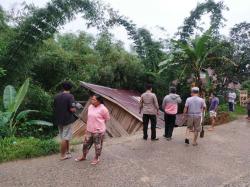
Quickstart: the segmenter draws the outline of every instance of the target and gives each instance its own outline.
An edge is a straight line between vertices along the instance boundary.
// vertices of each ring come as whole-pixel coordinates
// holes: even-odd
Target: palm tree
[[[171,67],[175,66],[181,68],[182,70],[181,74],[180,74],[179,78],[181,78],[188,69],[190,73],[191,72],[192,72],[195,79],[195,85],[199,87],[202,91],[204,91],[202,88],[202,83],[201,79],[200,74],[204,69],[205,65],[209,62],[217,62],[219,61],[223,63],[231,63],[235,65],[231,60],[223,56],[219,57],[214,57],[212,54],[222,46],[218,44],[212,47],[208,44],[211,44],[211,38],[212,40],[211,32],[210,30],[206,31],[203,35],[188,43],[188,42],[184,43],[180,41],[172,40],[173,44],[175,45],[175,49],[173,53],[174,54],[170,54],[168,59],[160,63],[159,64],[160,69],[160,73],[165,70],[166,70]]]

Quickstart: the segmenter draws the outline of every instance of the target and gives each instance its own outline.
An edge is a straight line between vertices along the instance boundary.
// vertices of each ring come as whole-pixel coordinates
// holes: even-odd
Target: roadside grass
[[[46,140],[41,140],[33,137],[25,138],[7,137],[9,138],[0,139],[0,163],[8,161],[20,159],[24,159],[42,156],[54,154],[59,152],[59,145],[56,141],[52,139]]]
[[[229,104],[225,103],[220,105],[219,106],[218,111],[221,112],[227,112],[229,113],[230,119],[231,121],[237,119],[238,117],[238,116],[242,115],[246,115],[247,113],[246,107],[240,106],[239,104],[235,105],[235,111],[233,112],[228,112],[228,105]]]

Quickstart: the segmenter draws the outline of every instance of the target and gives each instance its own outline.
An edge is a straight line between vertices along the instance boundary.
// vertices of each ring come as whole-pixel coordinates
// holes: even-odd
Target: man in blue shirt
[[[219,100],[215,93],[212,93],[210,98],[210,102],[209,113],[211,121],[211,128],[207,129],[211,131],[214,130],[216,115],[217,117],[217,113],[219,102]]]

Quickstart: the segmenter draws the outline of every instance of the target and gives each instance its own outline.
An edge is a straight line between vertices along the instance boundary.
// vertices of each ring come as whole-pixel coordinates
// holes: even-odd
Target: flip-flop
[[[64,156],[66,157],[60,158],[60,161],[66,160],[72,158],[72,157],[73,156],[69,155]]]
[[[86,160],[86,158],[75,158],[75,162],[78,162]]]
[[[98,160],[95,159],[93,161],[92,159],[91,165],[95,165],[99,163],[100,161],[100,159],[96,159]]]

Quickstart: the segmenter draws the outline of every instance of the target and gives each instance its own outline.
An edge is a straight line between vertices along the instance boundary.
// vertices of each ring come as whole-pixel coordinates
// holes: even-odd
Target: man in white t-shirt
[[[201,132],[201,123],[202,115],[206,107],[205,100],[200,97],[199,96],[199,88],[197,87],[193,87],[191,90],[191,97],[187,98],[185,105],[184,112],[183,112],[185,117],[186,114],[187,118],[187,127],[185,143],[188,144],[189,144],[189,133],[191,130],[194,131],[193,143],[191,143],[195,146],[198,145],[197,142],[197,140],[199,132]]]
[[[235,105],[236,93],[232,90],[230,90],[228,94],[228,102],[229,110],[230,112],[234,112],[235,107],[233,106]]]

